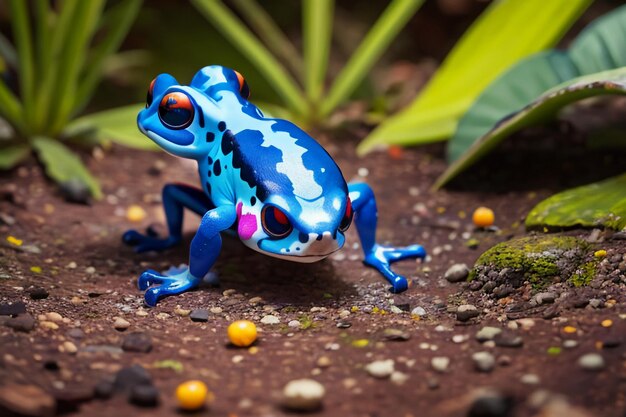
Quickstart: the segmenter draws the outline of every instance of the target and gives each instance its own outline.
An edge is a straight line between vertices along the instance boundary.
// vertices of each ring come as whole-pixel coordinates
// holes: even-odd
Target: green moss
[[[572,283],[575,287],[579,287],[587,285],[591,282],[596,273],[597,265],[597,261],[591,261],[585,263],[579,267],[575,273],[569,278],[568,282]]]
[[[476,262],[476,266],[486,266],[498,270],[507,268],[517,272],[522,272],[535,290],[540,290],[553,283],[553,279],[562,273],[557,263],[565,252],[573,250],[577,252],[581,258],[589,251],[589,243],[577,238],[564,236],[534,236],[516,239],[498,244],[486,251]],[[585,269],[588,274],[581,274],[576,282],[587,282],[589,273],[592,277],[594,271]],[[471,278],[476,277],[475,269],[474,274]],[[571,261],[576,262],[576,258]]]

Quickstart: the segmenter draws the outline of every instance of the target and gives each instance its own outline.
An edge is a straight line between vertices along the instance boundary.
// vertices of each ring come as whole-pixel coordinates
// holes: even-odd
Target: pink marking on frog
[[[242,240],[248,240],[253,236],[257,229],[257,223],[256,218],[254,214],[242,214],[242,208],[243,204],[239,203],[237,206],[238,230],[238,234]]]

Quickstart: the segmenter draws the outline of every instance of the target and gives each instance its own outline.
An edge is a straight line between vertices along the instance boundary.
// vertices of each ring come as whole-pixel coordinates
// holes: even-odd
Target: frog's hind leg
[[[221,249],[221,239],[220,232],[226,230],[234,224],[237,218],[235,207],[230,205],[213,209],[205,213],[197,232],[191,243],[189,262],[189,267],[174,275],[167,276],[152,270],[145,271],[138,279],[138,287],[142,290],[146,290],[144,298],[147,305],[154,307],[159,299],[171,295],[178,294],[197,287],[216,261]]]
[[[370,187],[364,183],[349,184],[349,194],[355,214],[354,220],[365,256],[364,263],[378,270],[392,286],[391,290],[395,293],[405,291],[408,287],[408,282],[406,278],[392,271],[390,265],[394,262],[409,258],[423,258],[427,255],[425,249],[420,245],[412,245],[405,247],[390,247],[382,246],[376,243],[376,231],[378,214],[375,197]]]
[[[125,232],[122,238],[125,243],[134,247],[136,252],[141,252],[153,250],[160,251],[178,244],[182,238],[182,230],[184,209],[187,208],[200,215],[202,215],[215,207],[210,199],[201,189],[181,184],[168,184],[163,189],[162,195],[163,205],[167,220],[169,235],[167,238],[161,239],[153,235],[150,231],[145,235],[133,230],[129,230]]]

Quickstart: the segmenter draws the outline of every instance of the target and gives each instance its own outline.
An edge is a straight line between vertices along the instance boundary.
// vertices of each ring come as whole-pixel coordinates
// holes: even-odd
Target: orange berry
[[[486,207],[480,207],[475,210],[473,214],[472,219],[474,223],[477,227],[488,227],[494,224],[495,217],[494,212],[490,209]]]
[[[176,390],[176,397],[181,409],[191,411],[201,409],[206,403],[208,398],[210,404],[213,400],[213,395],[202,381],[196,380],[191,380],[180,384]]]
[[[230,324],[227,330],[229,339],[232,344],[241,347],[246,347],[251,345],[257,338],[257,331],[256,326],[253,322],[246,320],[239,320]]]

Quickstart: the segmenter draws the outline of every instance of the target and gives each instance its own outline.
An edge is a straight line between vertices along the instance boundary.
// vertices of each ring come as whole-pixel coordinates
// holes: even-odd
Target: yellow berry
[[[253,322],[246,320],[239,320],[230,324],[227,331],[230,342],[234,345],[241,347],[246,347],[251,345],[256,340],[257,336],[257,330],[255,325]]]
[[[602,249],[594,252],[594,256],[599,258],[602,257],[606,257],[607,255],[607,251]]]
[[[608,319],[606,319],[601,322],[601,326],[607,328],[612,326],[613,324],[612,320]]]
[[[137,205],[132,205],[128,207],[126,215],[127,219],[132,222],[140,222],[145,218],[147,214],[143,208]]]
[[[20,246],[23,244],[23,240],[17,238],[13,236],[8,236],[6,239],[9,243],[16,246]]]
[[[213,395],[202,381],[196,380],[191,380],[180,384],[176,390],[176,397],[181,409],[191,411],[200,409],[206,404],[207,400],[210,404],[213,400]]]
[[[569,334],[576,333],[577,331],[577,329],[575,327],[571,326],[565,326],[563,329],[564,332]]]
[[[472,219],[474,223],[477,227],[488,227],[493,225],[495,219],[494,212],[490,209],[486,207],[480,207],[475,210],[473,214]]]

